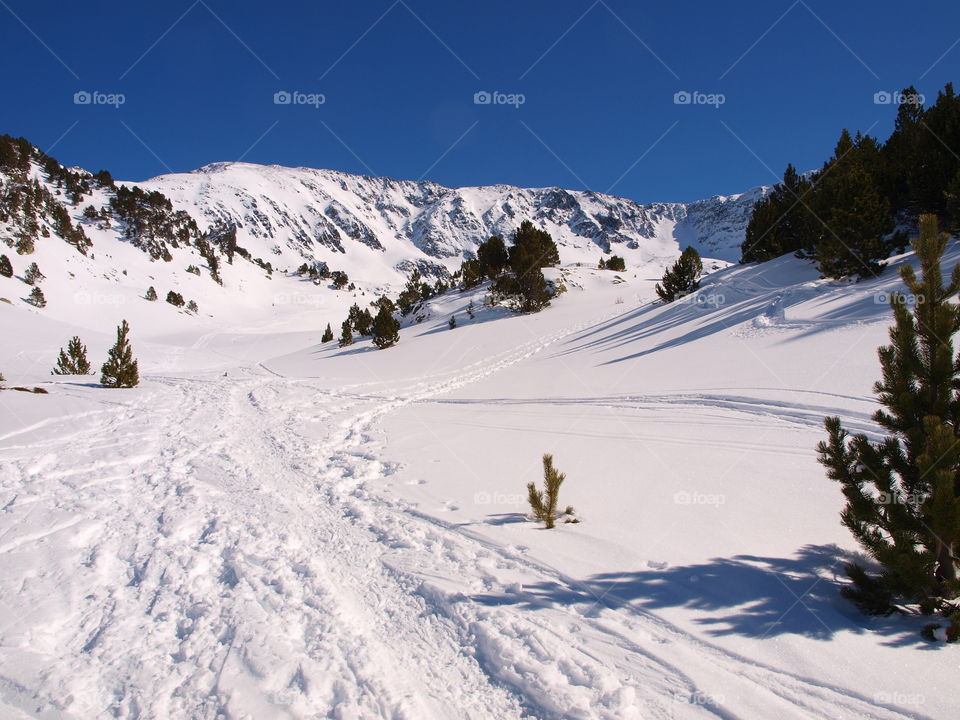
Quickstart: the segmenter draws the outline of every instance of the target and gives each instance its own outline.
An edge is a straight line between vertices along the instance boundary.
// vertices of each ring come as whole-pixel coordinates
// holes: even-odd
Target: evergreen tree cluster
[[[341,325],[341,333],[338,343],[340,347],[346,347],[354,343],[354,332],[363,337],[370,337],[374,345],[380,349],[386,349],[396,344],[399,340],[399,333],[400,323],[394,316],[396,305],[384,295],[370,305],[377,309],[376,315],[371,314],[370,310],[366,308],[361,309],[357,303],[353,304],[348,313],[348,317]],[[329,343],[333,338],[333,331],[328,323],[320,341]]]
[[[317,285],[322,280],[331,278],[331,273],[326,262],[321,261],[317,261],[313,263],[303,263],[296,271],[296,275],[305,275],[311,278]]]
[[[121,325],[117,328],[117,340],[108,352],[108,357],[101,368],[101,384],[106,387],[121,388],[135,387],[139,382],[138,361],[133,358],[132,349],[128,337],[130,329],[127,321],[123,320]],[[50,373],[54,375],[91,375],[91,366],[87,356],[87,348],[78,336],[73,336],[69,341],[66,349],[61,348],[55,366]]]
[[[168,245],[175,247],[188,246],[200,237],[200,231],[194,220],[184,211],[175,211],[170,200],[158,191],[145,191],[139,187],[130,188],[120,184],[110,202],[111,210],[121,223],[124,237],[137,247],[148,253],[152,259],[172,260]]]
[[[832,155],[819,171],[801,177],[790,164],[772,192],[755,204],[741,251],[741,262],[765,261],[787,253],[814,259],[825,277],[868,276],[879,274],[882,260],[906,246],[905,234],[894,232],[897,223],[911,222],[922,214],[936,214],[942,226],[960,232],[960,100],[950,83],[946,85],[932,105],[924,108],[914,87],[905,88],[893,131],[884,144],[871,137],[843,130]]]
[[[960,365],[952,340],[960,328],[960,307],[952,302],[960,290],[960,266],[955,267],[946,286],[942,281],[941,258],[949,236],[938,231],[938,218],[931,213],[920,217],[920,236],[912,242],[922,270],[920,279],[909,264],[901,269],[901,278],[915,301],[911,311],[903,292],[890,296],[895,325],[890,330],[890,345],[878,349],[883,378],[873,386],[882,407],[872,417],[889,435],[876,443],[863,434],[850,435],[837,417],[825,418],[828,439],[818,445],[819,461],[826,467],[828,477],[840,483],[846,502],[840,519],[881,570],[875,575],[857,563],[848,565],[847,572],[853,583],[843,593],[868,613],[891,613],[898,603],[917,604],[925,613],[939,609],[952,614],[960,589]]]
[[[330,275],[334,289],[340,290],[347,286],[349,282],[349,279],[347,273],[342,271],[332,271]]]
[[[193,300],[185,301],[181,293],[171,290],[166,295],[166,302],[178,308],[184,308],[189,312],[196,314],[199,309],[197,303]],[[148,300],[153,301],[157,299],[157,294],[152,285],[147,291],[145,297]]]
[[[34,252],[35,242],[42,236],[49,236],[51,230],[85,255],[92,243],[82,229],[71,220],[69,212],[55,194],[67,193],[74,204],[78,204],[84,192],[90,192],[87,178],[79,173],[62,168],[56,161],[32,147],[26,139],[0,135],[0,221],[10,224],[13,235],[3,238],[9,247],[15,247],[19,254],[26,255]],[[38,163],[47,173],[49,181],[58,187],[54,192],[29,175],[31,163]]]
[[[402,316],[406,316],[420,307],[422,303],[437,295],[435,288],[423,279],[419,270],[415,268],[409,276],[404,288],[399,294],[396,304]]]
[[[601,258],[598,264],[598,269],[605,270],[610,270],[622,272],[626,271],[626,264],[624,258],[616,255],[611,255],[611,257],[607,259]]]
[[[559,261],[559,253],[556,244],[546,231],[537,228],[528,220],[524,220],[514,234],[512,243],[507,254],[509,271],[501,274],[494,280],[491,290],[495,298],[506,301],[513,311],[526,313],[537,312],[548,305],[555,292],[543,276],[542,268],[557,265]]]

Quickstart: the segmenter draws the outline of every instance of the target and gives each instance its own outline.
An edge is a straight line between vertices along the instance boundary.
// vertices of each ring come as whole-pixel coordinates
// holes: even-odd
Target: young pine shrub
[[[58,375],[86,375],[90,374],[91,366],[87,358],[87,349],[78,336],[74,336],[68,343],[66,351],[61,348],[57,363],[51,374]]]
[[[44,279],[45,277],[40,270],[36,262],[30,264],[24,274],[24,281],[30,285],[35,285]]]
[[[538,490],[533,482],[528,483],[528,498],[534,518],[544,522],[546,529],[554,529],[558,514],[558,501],[560,488],[566,477],[564,473],[559,472],[553,465],[553,456],[549,454],[544,454],[542,459],[544,472],[544,490]],[[560,515],[567,515],[567,523],[578,522],[573,516],[574,512],[573,506],[568,506]]]
[[[39,287],[35,286],[31,291],[28,297],[28,302],[36,307],[41,308],[45,307],[47,303],[44,295],[42,291]]]

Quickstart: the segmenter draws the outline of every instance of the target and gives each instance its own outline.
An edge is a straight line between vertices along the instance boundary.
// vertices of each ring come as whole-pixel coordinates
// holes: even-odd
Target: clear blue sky
[[[896,107],[874,103],[874,93],[913,84],[930,99],[948,81],[960,81],[960,4],[938,0],[765,0],[642,2],[623,0],[490,0],[480,3],[421,0],[373,0],[352,3],[221,0],[143,2],[0,0],[0,51],[5,71],[0,117],[0,132],[26,137],[68,165],[110,170],[117,179],[135,180],[227,160],[329,168],[408,179],[426,178],[450,186],[500,183],[607,191],[641,201],[688,201],[770,182],[790,161],[802,170],[820,166],[844,126],[887,137]],[[522,106],[473,103],[479,90],[525,95]],[[123,93],[123,105],[74,104],[75,92]],[[724,94],[723,105],[674,104],[677,91]],[[278,91],[324,95],[323,105],[273,103]]]

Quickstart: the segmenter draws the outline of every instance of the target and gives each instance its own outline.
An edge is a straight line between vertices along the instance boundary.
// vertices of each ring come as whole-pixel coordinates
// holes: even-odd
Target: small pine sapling
[[[552,454],[544,454],[542,459],[544,472],[544,490],[538,490],[533,482],[527,483],[528,498],[534,518],[544,522],[546,529],[554,529],[558,514],[558,502],[559,490],[566,476],[554,468]],[[574,511],[573,506],[569,506],[560,514],[569,516],[565,522],[579,522],[573,517]]]

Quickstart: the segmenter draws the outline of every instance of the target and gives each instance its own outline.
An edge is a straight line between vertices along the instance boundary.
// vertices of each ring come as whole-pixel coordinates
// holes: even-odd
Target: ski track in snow
[[[513,718],[822,717],[901,718],[919,716],[879,706],[845,688],[831,687],[735,655],[613,597],[591,598],[576,581],[464,529],[426,516],[368,486],[395,472],[376,437],[378,420],[409,403],[426,401],[504,369],[583,329],[586,324],[535,340],[452,373],[388,388],[377,382],[333,391],[259,367],[226,376],[149,377],[151,389],[121,406],[52,421],[54,440],[31,441],[25,432],[5,436],[6,466],[0,487],[0,560],[27,552],[26,588],[3,585],[4,597],[26,589],[47,599],[0,628],[0,695],[28,717],[55,718]],[[769,415],[804,425],[823,415],[818,407],[801,408],[728,396],[618,398],[623,407],[670,403]],[[486,593],[522,593],[514,578],[569,586],[575,602],[482,604],[468,596]],[[32,662],[16,668],[9,659],[26,655]]]

